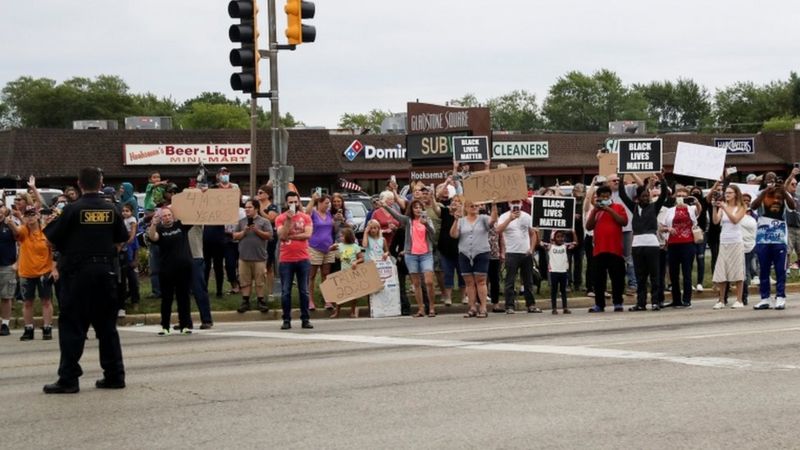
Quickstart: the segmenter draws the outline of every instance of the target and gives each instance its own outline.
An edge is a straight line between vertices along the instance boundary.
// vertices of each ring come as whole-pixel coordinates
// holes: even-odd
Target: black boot
[[[77,381],[70,383],[64,381],[60,379],[58,381],[52,384],[48,384],[43,387],[43,392],[46,394],[68,394],[75,393],[79,392],[79,386]]]
[[[24,330],[23,334],[20,338],[21,341],[26,341],[33,340],[34,338],[34,328],[32,327],[25,327]]]
[[[265,302],[263,298],[259,297],[257,300],[257,306],[258,310],[262,313],[266,313],[269,311],[269,307],[267,303]]]
[[[239,308],[237,310],[238,313],[243,313],[250,310],[250,305],[249,298],[243,298]]]

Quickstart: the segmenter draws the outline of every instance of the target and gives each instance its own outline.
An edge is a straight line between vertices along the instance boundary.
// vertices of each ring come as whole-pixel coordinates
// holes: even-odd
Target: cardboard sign
[[[678,142],[673,171],[674,174],[712,180],[717,180],[722,176],[724,168],[726,156],[726,149],[710,146],[701,145],[683,142]]]
[[[574,226],[575,208],[576,199],[572,197],[538,196],[532,197],[532,217],[533,227],[544,229],[553,229],[572,230]]]
[[[476,203],[513,201],[528,198],[528,192],[524,166],[516,166],[502,169],[494,169],[489,171],[475,172],[469,177],[462,181],[464,191],[464,199]]]
[[[611,153],[601,153],[598,157],[598,163],[599,165],[598,174],[607,178],[612,175],[617,173],[618,155]]]
[[[618,173],[647,173],[660,172],[662,168],[662,139],[622,139],[618,141],[619,145],[618,158]]]
[[[328,275],[326,279],[320,286],[324,299],[328,303],[342,304],[374,293],[383,289],[384,284],[379,275],[376,266],[374,262],[366,262],[357,266],[353,269],[345,270]]]
[[[375,262],[378,273],[383,283],[383,289],[371,295],[370,296],[370,310],[372,318],[401,316],[400,290],[397,269],[394,263],[390,260],[380,260]]]
[[[485,136],[471,136],[467,137],[453,137],[453,149],[454,161],[466,163],[489,161],[489,155],[488,138]]]
[[[239,222],[239,208],[241,195],[239,189],[209,189],[204,192],[199,189],[185,189],[181,193],[173,195],[171,208],[176,219],[187,225],[228,225]]]

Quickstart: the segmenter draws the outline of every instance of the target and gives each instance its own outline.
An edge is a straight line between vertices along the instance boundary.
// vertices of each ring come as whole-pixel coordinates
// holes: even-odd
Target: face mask
[[[220,181],[223,183],[228,183],[230,179],[230,176],[226,174],[224,174],[220,176]]]
[[[65,203],[63,202],[59,202],[58,204],[57,202],[56,208],[60,210],[63,210],[65,206]]]
[[[609,199],[605,199],[607,200],[600,200],[599,203],[602,206],[607,207],[611,205],[612,203],[613,202]]]

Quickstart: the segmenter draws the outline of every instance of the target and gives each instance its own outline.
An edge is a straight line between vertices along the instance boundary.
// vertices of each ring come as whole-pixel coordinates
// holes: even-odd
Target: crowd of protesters
[[[636,296],[628,311],[656,311],[666,308],[691,308],[693,293],[704,291],[705,253],[710,250],[713,286],[719,297],[713,309],[748,306],[748,286],[759,284],[759,300],[752,306],[755,310],[786,308],[785,282],[788,270],[800,268],[800,218],[796,167],[784,181],[773,172],[747,175],[747,193],[725,175],[704,193],[702,187],[668,182],[662,172],[645,178],[620,174],[594,178],[591,183],[531,189],[530,196],[572,196],[576,198],[575,227],[566,231],[535,228],[529,197],[501,203],[475,203],[464,197],[462,181],[470,176],[469,167],[457,165],[441,184],[412,183],[402,191],[393,176],[373,198],[360,239],[356,236],[354,219],[342,194],[315,191],[305,206],[295,188],[285,195],[283,212],[276,209],[271,183],[260,186],[256,196],[240,205],[240,221],[227,225],[183,225],[170,208],[172,196],[181,189],[156,171],[148,178],[143,205],[138,205],[131,182],[103,189],[110,201],[117,201],[130,237],[120,249],[118,278],[121,297],[134,309],[140,300],[138,258],[142,245],[147,247],[152,296],[161,299],[161,335],[192,333],[190,297],[194,295],[203,330],[213,327],[209,290],[212,268],[216,298],[223,296],[223,280],[227,278],[233,294],[242,296],[238,312],[250,311],[253,300],[257,309],[267,313],[275,275],[280,276],[283,329],[291,328],[292,286],[298,286],[302,328],[312,328],[309,311],[316,309],[315,286],[335,271],[346,270],[366,261],[391,260],[398,268],[402,314],[435,318],[438,305],[451,307],[456,286],[467,309],[465,317],[486,318],[490,312],[512,314],[517,312],[517,298],[522,294],[526,313],[542,313],[535,300],[543,281],[549,283],[551,312],[557,315],[559,295],[562,313],[569,314],[567,292],[583,293],[595,299],[589,313],[605,313],[608,298],[615,312],[624,311],[625,296]],[[15,195],[12,205],[0,205],[0,335],[8,335],[12,301],[21,298],[24,326],[21,340],[34,339],[33,304],[38,295],[42,305],[43,339],[52,339],[53,300],[58,294],[57,256],[42,231],[67,204],[78,199],[78,191],[69,187],[47,206],[31,176],[28,192]],[[212,181],[199,178],[192,183],[199,188],[238,189],[224,166]],[[324,302],[332,317],[340,316],[339,305]],[[172,302],[177,302],[178,325],[171,324]],[[413,311],[406,287],[407,279],[417,310]],[[358,317],[358,306],[353,306],[350,317]]]

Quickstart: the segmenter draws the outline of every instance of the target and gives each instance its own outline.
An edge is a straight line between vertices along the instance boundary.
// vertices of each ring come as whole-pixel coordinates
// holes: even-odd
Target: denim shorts
[[[52,297],[53,278],[48,273],[40,277],[28,278],[20,278],[20,285],[22,297],[26,301],[31,301],[35,299],[37,290],[39,294],[39,299],[51,299]]]
[[[404,259],[409,273],[412,274],[429,272],[433,272],[433,257],[431,253],[425,253],[427,254],[419,255],[405,254]]]
[[[465,255],[460,252],[458,258],[459,262],[459,266],[462,276],[471,275],[484,275],[488,273],[491,252],[485,252],[474,256],[471,260]]]

